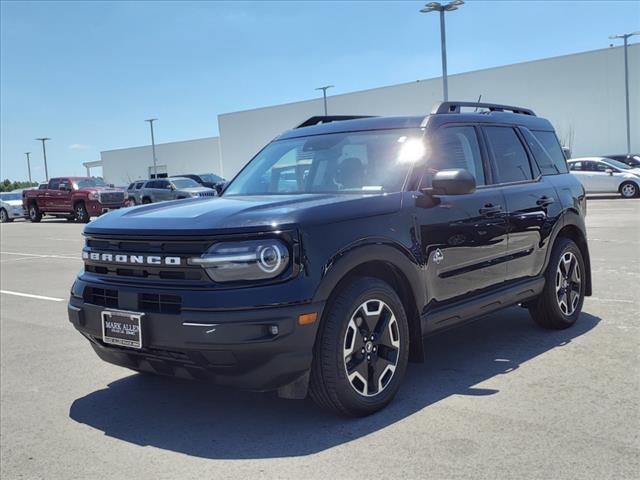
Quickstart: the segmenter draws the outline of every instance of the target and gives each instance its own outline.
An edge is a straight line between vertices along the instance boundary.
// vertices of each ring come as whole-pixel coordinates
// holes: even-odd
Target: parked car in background
[[[155,202],[198,197],[213,197],[217,196],[217,192],[213,189],[202,186],[193,179],[182,177],[172,177],[168,178],[150,180],[146,181],[139,194],[142,204],[155,203]]]
[[[572,159],[568,161],[570,172],[578,177],[583,185],[587,193],[619,193],[626,198],[632,198],[638,196],[640,192],[640,169],[635,169],[624,163],[616,160],[604,157],[585,157]]]
[[[605,158],[616,160],[624,163],[628,165],[633,168],[640,168],[640,154],[614,154],[612,155],[605,155]]]
[[[141,198],[140,196],[141,190],[145,183],[145,180],[141,180],[139,181],[133,182],[128,186],[126,190],[125,203],[128,206],[133,206],[137,205],[141,203]]]
[[[221,194],[225,184],[226,184],[226,180],[220,176],[210,173],[204,174],[189,174],[179,175],[179,177],[190,178],[194,180],[201,185],[206,187],[215,189],[219,195]]]
[[[22,194],[20,190],[16,192],[6,192],[0,193],[0,223],[12,222],[15,218],[22,218],[26,217],[26,211],[23,206],[22,199]]]
[[[25,190],[22,194],[23,206],[27,210],[29,218],[32,222],[39,222],[44,214],[82,223],[88,223],[91,216],[98,216],[110,210],[124,206],[125,193],[123,189],[117,189],[109,187],[100,178],[86,177],[58,177],[50,179],[44,188],[40,185],[37,190]]]

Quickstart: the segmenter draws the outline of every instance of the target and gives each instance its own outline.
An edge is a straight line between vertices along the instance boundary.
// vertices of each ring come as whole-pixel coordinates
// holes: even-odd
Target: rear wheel
[[[74,206],[75,218],[77,223],[87,223],[90,221],[90,217],[83,202],[79,202]]]
[[[142,199],[142,204],[148,204],[152,203],[150,198],[146,197]]]
[[[126,200],[126,206],[131,207],[136,206],[136,201],[132,198],[130,198]]]
[[[38,207],[35,203],[33,203],[29,205],[29,211],[28,209],[29,217],[30,221],[35,223],[40,222],[41,218],[42,218],[42,214]]]
[[[365,277],[356,279],[336,296],[328,306],[322,321],[314,349],[314,361],[311,372],[310,395],[319,406],[340,414],[350,416],[366,416],[382,409],[392,400],[399,388],[408,363],[409,342],[408,323],[403,306],[396,292],[386,283],[378,279]]]
[[[633,182],[624,182],[620,187],[620,191],[621,195],[625,198],[633,198],[637,196],[638,196],[639,190],[637,185]]]
[[[532,318],[542,327],[552,329],[563,329],[572,326],[579,317],[584,299],[586,274],[582,255],[578,247],[571,239],[561,238],[555,244],[545,276],[546,278],[544,290],[539,297],[528,305]]]

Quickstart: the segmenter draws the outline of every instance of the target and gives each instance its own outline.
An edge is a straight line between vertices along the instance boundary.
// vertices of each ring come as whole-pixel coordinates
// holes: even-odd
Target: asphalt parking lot
[[[589,200],[587,221],[594,279],[594,296],[586,300],[580,321],[569,331],[547,332],[535,326],[524,309],[515,307],[427,340],[428,363],[411,365],[399,395],[389,408],[369,418],[348,420],[320,412],[311,401],[283,401],[274,394],[245,393],[196,383],[141,375],[101,362],[67,320],[66,299],[75,274],[81,267],[82,226],[52,219],[35,225],[24,221],[1,225],[0,290],[1,396],[0,475],[3,479],[72,478],[368,478],[640,478],[640,201],[606,197]]]

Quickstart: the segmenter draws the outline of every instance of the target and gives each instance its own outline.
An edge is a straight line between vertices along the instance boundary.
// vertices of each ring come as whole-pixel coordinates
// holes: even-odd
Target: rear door
[[[41,210],[50,211],[55,211],[57,207],[58,202],[57,195],[60,182],[61,179],[57,178],[52,178],[49,182],[47,189],[43,192],[41,204],[39,206]]]
[[[430,149],[419,188],[430,188],[433,175],[439,170],[455,168],[465,168],[476,177],[477,189],[474,193],[462,195],[440,195],[434,199],[428,195],[421,196],[416,203],[416,220],[420,229],[421,248],[426,257],[425,281],[428,297],[437,302],[455,301],[486,288],[504,282],[506,273],[507,225],[504,206],[505,202],[500,189],[492,186],[487,173],[487,163],[477,127],[473,125],[449,124],[440,127],[429,136]]]
[[[508,223],[508,232],[506,272],[506,280],[515,280],[538,275],[542,271],[553,225],[560,219],[562,207],[555,189],[542,173],[533,156],[533,150],[542,155],[542,147],[528,130],[515,128],[511,126],[487,126],[483,129],[491,159],[492,171],[496,184],[500,186],[505,198]],[[545,165],[545,173],[560,174],[549,158]]]

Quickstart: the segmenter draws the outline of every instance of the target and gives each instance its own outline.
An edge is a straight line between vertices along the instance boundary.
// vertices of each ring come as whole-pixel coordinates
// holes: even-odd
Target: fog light
[[[276,325],[272,325],[269,327],[269,331],[273,336],[278,335],[279,331],[279,327]]]

